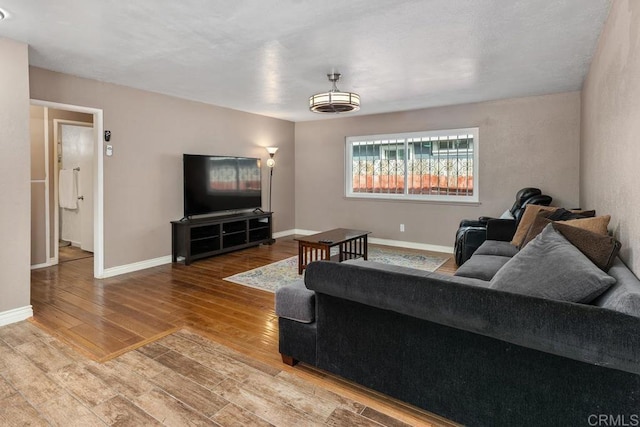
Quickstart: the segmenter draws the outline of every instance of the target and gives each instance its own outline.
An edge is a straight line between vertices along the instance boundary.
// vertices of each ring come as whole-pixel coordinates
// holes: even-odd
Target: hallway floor
[[[65,246],[59,248],[59,261],[60,263],[78,260],[81,259],[93,257],[93,253],[91,252],[85,251],[78,247],[72,246]]]

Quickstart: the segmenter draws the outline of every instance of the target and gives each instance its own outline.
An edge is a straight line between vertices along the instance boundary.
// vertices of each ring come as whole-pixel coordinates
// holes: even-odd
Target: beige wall
[[[622,243],[621,256],[636,274],[640,271],[640,214],[640,187],[636,182],[639,176],[640,154],[640,2],[635,0],[614,1],[600,38],[582,93],[581,196],[587,206],[596,208],[600,213],[610,213],[612,217],[610,228]]]
[[[374,237],[451,247],[459,221],[464,218],[476,218],[482,215],[499,215],[512,205],[516,191],[525,186],[536,186],[554,198],[554,205],[575,207],[579,205],[579,160],[580,92],[566,93],[368,116],[344,118],[322,121],[296,123],[295,141],[296,183],[296,228],[311,230],[322,230],[340,226],[370,230]],[[479,127],[480,183],[480,206],[446,204],[345,199],[344,194],[344,149],[346,136],[459,128]],[[401,233],[398,226],[405,223],[405,232]]]
[[[29,243],[30,229],[30,157],[28,54],[27,45],[6,39],[0,38],[0,92],[1,96],[0,109],[0,194],[2,198],[0,205],[0,234],[2,241],[0,248],[0,312],[30,306],[30,247]]]
[[[276,156],[278,170],[274,172],[273,196],[274,224],[275,231],[294,228],[294,124],[289,122],[106,83],[76,77],[36,68],[30,68],[31,98],[104,109],[104,128],[112,132],[113,157],[105,157],[104,189],[105,223],[105,268],[113,267],[169,255],[171,250],[169,221],[182,218],[182,153],[234,155],[269,158],[263,147],[271,145],[281,147]],[[263,168],[263,204],[267,204],[268,171]]]

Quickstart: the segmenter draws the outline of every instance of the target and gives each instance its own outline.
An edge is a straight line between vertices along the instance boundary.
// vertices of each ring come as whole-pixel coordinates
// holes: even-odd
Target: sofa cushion
[[[494,255],[506,257],[512,257],[518,252],[518,248],[510,243],[511,242],[492,240],[486,240],[474,253],[474,255]]]
[[[507,257],[494,255],[478,255],[474,254],[471,258],[464,263],[455,273],[455,276],[467,277],[486,281],[490,281],[494,276],[511,258]]]
[[[553,227],[560,233],[571,243],[575,246],[597,266],[601,269],[606,272],[610,269],[621,247],[620,242],[608,235],[604,235],[570,225],[570,222],[564,223],[554,222]]]
[[[397,273],[401,274],[412,275],[417,277],[432,278],[448,282],[454,282],[474,286],[484,287],[487,288],[491,282],[469,277],[455,277],[428,271],[402,266],[381,263],[370,261],[366,261],[361,258],[344,261],[343,264],[347,264],[356,265],[373,269]]]
[[[606,235],[608,234],[608,225],[610,221],[610,215],[605,215],[601,216],[575,219],[564,221],[565,224],[575,227],[590,231],[597,234]]]
[[[553,220],[569,220],[574,219],[577,217],[595,217],[595,211],[593,210],[586,211],[586,210],[577,209],[567,210],[562,208],[556,207],[537,205],[527,205],[512,239],[511,243],[519,248],[523,247],[523,244],[531,226],[538,215],[549,217]],[[542,230],[540,229],[536,235]]]
[[[310,323],[315,321],[315,292],[307,289],[302,279],[290,285],[284,286],[276,290],[275,297],[275,312],[280,317],[304,323]]]
[[[432,272],[404,266],[395,265],[377,262],[365,260],[362,258],[358,258],[344,261],[343,263],[348,264],[364,266],[364,267],[392,272],[412,275],[420,277],[429,277],[434,273]]]
[[[535,217],[533,221],[530,225],[524,238],[519,248],[521,249],[525,247],[528,243],[537,237],[543,230],[547,225],[554,222],[547,217],[553,213],[552,211],[540,211]]]
[[[517,247],[521,247],[524,240],[531,225],[534,221],[539,212],[544,211],[553,211],[559,208],[558,207],[554,207],[538,205],[527,205],[523,214],[521,218],[515,233],[512,239],[511,244]]]
[[[640,282],[628,268],[624,264],[617,256],[609,272],[609,274],[617,280],[615,284],[595,300],[591,304],[604,308],[617,311],[637,317],[640,317]]]
[[[549,224],[543,232],[526,246],[496,273],[491,282],[491,288],[510,292],[551,299],[572,302],[589,303],[615,283],[615,279],[605,273],[596,266],[563,236]]]
[[[589,231],[601,235],[608,235],[608,225],[610,221],[610,215],[591,217],[577,218],[566,220],[554,220],[554,212],[540,211],[531,225],[519,249],[521,249],[537,236],[549,224],[558,221],[562,221],[563,224]]]

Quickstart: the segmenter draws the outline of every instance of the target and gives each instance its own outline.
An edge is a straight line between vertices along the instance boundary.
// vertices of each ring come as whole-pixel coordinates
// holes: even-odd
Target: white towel
[[[68,169],[61,169],[59,173],[59,203],[60,207],[68,209],[78,209],[77,196],[77,183],[75,171]]]

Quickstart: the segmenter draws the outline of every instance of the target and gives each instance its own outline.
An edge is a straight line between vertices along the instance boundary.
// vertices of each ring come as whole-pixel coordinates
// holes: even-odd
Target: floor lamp
[[[270,157],[267,161],[267,165],[270,169],[269,182],[269,203],[268,212],[272,212],[272,184],[273,170],[275,163],[274,156],[278,149],[278,147],[266,147],[267,152],[268,152]]]

